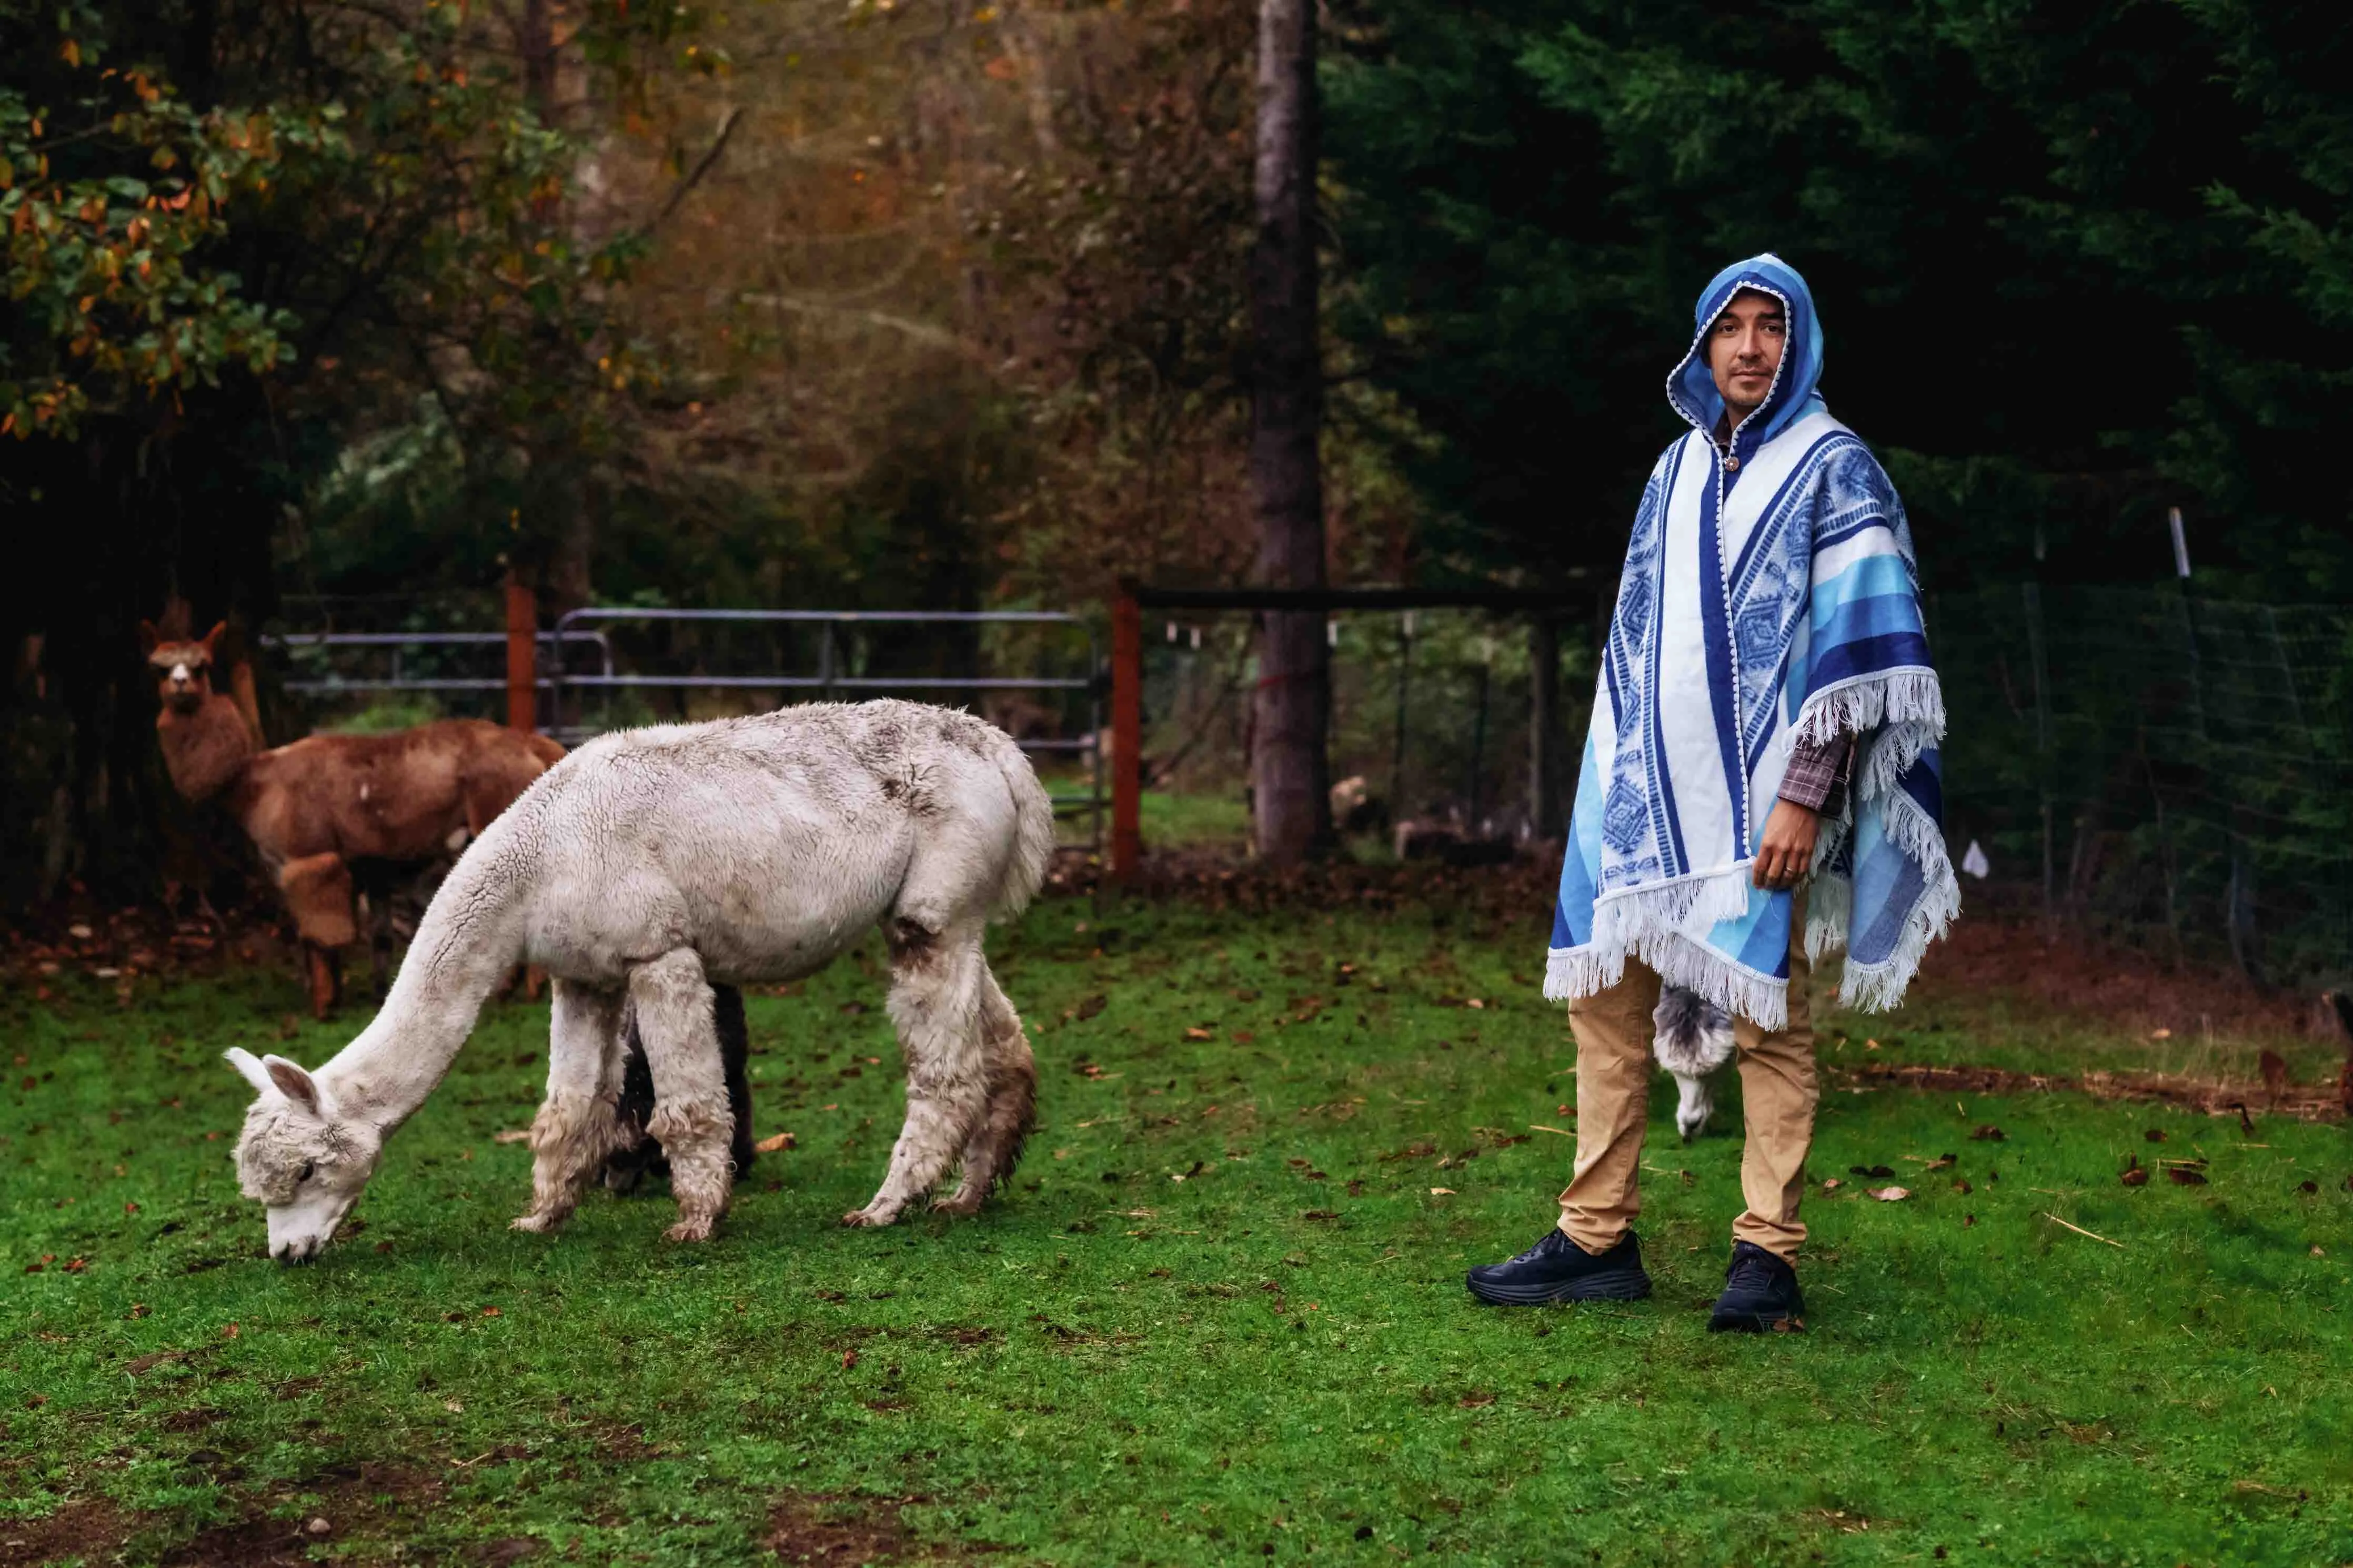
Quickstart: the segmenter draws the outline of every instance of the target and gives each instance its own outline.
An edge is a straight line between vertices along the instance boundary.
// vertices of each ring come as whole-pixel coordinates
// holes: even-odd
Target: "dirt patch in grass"
[[[791,1494],[775,1502],[769,1512],[769,1532],[763,1541],[781,1563],[849,1568],[858,1564],[887,1564],[944,1561],[940,1556],[923,1548],[901,1521],[901,1504],[839,1494]]]
[[[413,1531],[420,1517],[438,1502],[444,1487],[438,1476],[399,1467],[365,1464],[341,1468],[309,1481],[287,1486],[281,1492],[320,1493],[316,1500],[282,1515],[269,1511],[274,1499],[256,1499],[241,1520],[209,1529],[163,1555],[162,1568],[290,1568],[310,1563],[310,1547],[357,1535],[397,1540]]]
[[[2067,930],[2047,942],[2039,920],[2020,910],[1994,908],[1977,911],[1957,923],[1923,964],[1919,984],[1926,990],[1969,994],[2001,993],[2064,1016],[2140,1034],[2160,1026],[2179,1031],[2200,1026],[2246,1037],[2276,1034],[2327,1039],[2338,1038],[2337,1026],[2316,993],[2265,988],[2226,968],[2170,963]]]
[[[1832,1068],[1833,1076],[1850,1084],[1904,1087],[1929,1092],[2009,1094],[2067,1091],[2111,1100],[2168,1103],[2211,1115],[2279,1114],[2314,1121],[2345,1121],[2347,1110],[2337,1085],[2287,1084],[2275,1090],[2262,1083],[2200,1079],[2172,1074],[2093,1071],[2079,1076],[2032,1074],[1989,1067],[1869,1064],[1852,1069]]]
[[[208,1528],[160,1554],[161,1568],[295,1568],[311,1563],[310,1548],[357,1536],[401,1540],[413,1532],[419,1519],[439,1501],[443,1483],[424,1472],[389,1466],[358,1465],[275,1489],[270,1496],[249,1499],[240,1519]],[[94,1562],[112,1561],[144,1537],[151,1552],[170,1528],[163,1516],[124,1512],[101,1500],[87,1499],[43,1519],[0,1525],[0,1568],[30,1567],[78,1555]],[[299,1508],[274,1513],[297,1493],[317,1495]]]
[[[100,1500],[87,1500],[71,1503],[43,1519],[0,1521],[0,1568],[47,1563],[77,1553],[91,1556],[101,1550],[100,1543],[118,1543],[128,1539],[136,1529],[136,1521]]]

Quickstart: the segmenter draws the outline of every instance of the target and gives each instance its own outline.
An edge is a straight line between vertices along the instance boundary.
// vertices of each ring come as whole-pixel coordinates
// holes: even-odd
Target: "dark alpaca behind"
[[[670,1166],[659,1143],[647,1130],[655,1108],[655,1092],[635,1011],[629,1010],[626,1022],[627,1058],[623,1095],[617,1111],[623,1125],[636,1135],[635,1145],[608,1156],[604,1168],[605,1185],[619,1194],[635,1192],[649,1174],[667,1178]],[[755,1159],[748,1077],[748,1030],[742,992],[733,985],[713,984],[714,1024],[721,1047],[733,1124],[731,1156],[737,1177],[748,1170]]]

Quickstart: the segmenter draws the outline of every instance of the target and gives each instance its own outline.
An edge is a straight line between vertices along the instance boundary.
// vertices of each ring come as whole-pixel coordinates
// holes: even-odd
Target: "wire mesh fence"
[[[1945,755],[1948,834],[1957,858],[1976,847],[1977,900],[2020,909],[2052,924],[2190,963],[2228,963],[2277,984],[2353,979],[2353,607],[2273,605],[2198,598],[2175,590],[2024,585],[1931,596],[1926,613],[1951,719]],[[1440,818],[1495,837],[1557,837],[1561,824],[1535,819],[1530,623],[1525,616],[1429,610],[1334,615],[1331,773],[1359,781],[1377,817]],[[1250,616],[1186,615],[1145,628],[1146,776],[1176,792],[1241,795],[1246,787],[1252,667]],[[1591,624],[1562,627],[1556,731],[1565,807],[1588,714],[1594,671]]]
[[[1330,616],[1333,703],[1327,751],[1338,812],[1364,833],[1385,835],[1399,821],[1442,824],[1461,835],[1499,839],[1541,838],[1559,830],[1537,819],[1534,734],[1535,659],[1552,642],[1535,636],[1527,615],[1470,609],[1347,610]],[[1243,795],[1247,786],[1251,696],[1256,681],[1250,615],[1181,611],[1146,626],[1144,665],[1145,758],[1148,786],[1189,795]],[[1581,738],[1595,665],[1572,635],[1561,650],[1555,765],[1573,770],[1576,741]]]
[[[2353,980],[2353,607],[2214,601],[2168,589],[2024,586],[1931,595],[1926,613],[1951,719],[1945,757],[1948,835],[1957,856],[1975,845],[1988,875],[1970,886],[2052,923],[2192,963],[2228,963],[2278,984]],[[1356,826],[1377,842],[1407,817],[1500,840],[1556,837],[1535,800],[1532,635],[1526,615],[1431,609],[1334,614],[1331,770],[1335,781],[1356,781]],[[1245,800],[1254,669],[1249,614],[1179,612],[1145,626],[1144,759],[1152,786],[1188,797]],[[832,668],[866,675],[1006,670],[1067,675],[1071,649],[1026,627],[865,628],[827,666],[809,628],[691,626],[617,629],[623,668],[651,670]],[[1571,792],[1594,679],[1591,625],[1564,624],[1558,639],[1557,752],[1563,805]],[[1089,736],[1094,721],[1088,693],[1078,690],[999,694],[976,706],[1026,738]],[[622,691],[604,723],[714,715],[740,696]],[[401,674],[488,679],[494,652],[467,645],[406,650]],[[382,649],[285,649],[285,676],[357,679]],[[402,614],[338,615],[332,625],[445,629],[470,619],[412,605]],[[347,721],[384,694],[300,692],[315,722]],[[454,689],[414,695],[438,711],[489,711],[495,693]],[[565,668],[584,670],[602,651],[569,649]]]
[[[2197,598],[2174,591],[2025,586],[1932,597],[1929,628],[1951,714],[1947,764],[1948,834],[1956,847],[1981,846],[1994,881],[2022,891],[2045,920],[2192,961],[2229,960],[2256,977],[2284,984],[2353,974],[2353,710],[2348,689],[2353,613],[2342,606],[2280,606]]]

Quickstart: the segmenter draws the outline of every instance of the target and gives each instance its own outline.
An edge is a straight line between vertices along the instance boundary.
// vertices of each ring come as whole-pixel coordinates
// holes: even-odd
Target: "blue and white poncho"
[[[1546,995],[1557,1001],[1590,995],[1620,981],[1629,956],[1766,1028],[1786,1024],[1793,895],[1754,889],[1751,865],[1795,742],[1856,734],[1852,788],[1841,818],[1823,822],[1809,901],[1808,954],[1847,949],[1842,1000],[1880,1008],[1899,1002],[1926,948],[1958,913],[1958,889],[1942,836],[1939,755],[1946,714],[1924,633],[1912,540],[1900,501],[1878,461],[1817,395],[1824,343],[1807,284],[1769,253],[1725,269],[1698,300],[1694,344],[1666,383],[1670,405],[1694,428],[1667,449],[1652,471],[1635,519],[1583,758],[1547,962]],[[1711,325],[1743,288],[1778,297],[1788,322],[1783,355],[1767,402],[1737,427],[1728,462],[1711,437],[1724,408],[1703,352]]]

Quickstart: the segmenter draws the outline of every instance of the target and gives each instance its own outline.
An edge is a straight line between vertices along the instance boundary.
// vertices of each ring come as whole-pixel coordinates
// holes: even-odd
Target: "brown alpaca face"
[[[142,630],[149,665],[159,681],[159,697],[166,708],[182,715],[195,712],[211,693],[210,674],[215,643],[225,628],[218,625],[200,641],[161,641],[152,626],[142,622]]]

